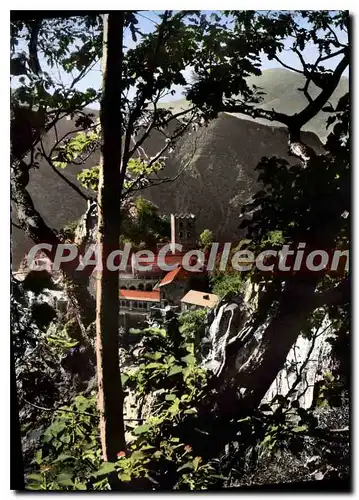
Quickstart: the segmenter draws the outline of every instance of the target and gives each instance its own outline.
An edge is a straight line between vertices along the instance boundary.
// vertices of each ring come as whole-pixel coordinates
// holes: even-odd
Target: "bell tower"
[[[183,245],[183,252],[196,248],[197,237],[196,232],[196,220],[195,215],[190,213],[191,214],[171,214],[171,244],[172,252],[175,252],[174,244],[179,244]]]

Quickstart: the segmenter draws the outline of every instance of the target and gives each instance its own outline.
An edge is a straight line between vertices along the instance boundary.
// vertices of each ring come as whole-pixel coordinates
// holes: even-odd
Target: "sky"
[[[137,13],[139,24],[138,26],[141,32],[148,33],[152,31],[160,20],[158,15],[162,11],[142,11]],[[99,89],[101,85],[101,75],[100,62],[78,83],[77,88],[80,90],[84,90],[90,87],[95,89]],[[288,50],[282,52],[280,56],[282,61],[289,66],[299,69],[302,69],[299,59],[293,52]],[[303,55],[307,62],[314,62],[317,57],[317,52],[314,44],[306,46]],[[264,70],[274,68],[283,68],[276,60],[269,61],[265,55],[261,59],[262,64],[261,69]],[[173,96],[169,95],[165,97],[164,101],[174,101],[184,98],[181,87],[177,86],[173,88],[176,92]],[[135,44],[132,39],[129,29],[127,28],[124,35],[124,46],[131,49]],[[327,63],[327,67],[333,69],[339,61],[339,57],[331,59]],[[64,73],[61,76],[64,83],[71,83],[72,77]],[[346,35],[344,32],[336,31],[339,40],[345,40]],[[190,76],[192,69],[189,67],[185,70],[186,76]],[[203,13],[210,14],[213,12],[219,13],[219,11],[202,11]],[[99,108],[99,103],[95,103],[90,106],[94,108]],[[345,76],[350,75],[346,69]],[[288,45],[289,41],[284,42]],[[43,67],[43,61],[40,61]]]

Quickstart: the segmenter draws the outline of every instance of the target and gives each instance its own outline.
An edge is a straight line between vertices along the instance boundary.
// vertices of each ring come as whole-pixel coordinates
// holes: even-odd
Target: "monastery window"
[[[179,237],[182,238],[183,237],[183,233],[181,230],[179,233]]]
[[[130,303],[127,299],[125,303],[125,304],[128,309],[130,307]]]
[[[143,283],[140,283],[138,286],[138,290],[144,291],[142,290],[144,290],[144,286]]]
[[[187,232],[187,238],[191,238],[191,232]]]
[[[181,228],[183,228],[183,223],[181,220],[179,223],[179,228],[183,229]]]
[[[146,284],[145,290],[148,291],[152,291],[153,288],[151,284]]]
[[[136,290],[135,286],[131,286],[130,285],[129,290]]]
[[[136,301],[133,302],[133,307],[136,308],[138,307],[138,305]]]

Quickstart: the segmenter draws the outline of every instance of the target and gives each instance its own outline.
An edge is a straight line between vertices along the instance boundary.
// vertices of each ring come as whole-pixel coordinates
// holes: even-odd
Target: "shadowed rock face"
[[[288,150],[286,129],[258,124],[252,121],[238,119],[227,114],[221,114],[218,118],[205,127],[182,140],[172,157],[168,159],[168,175],[172,176],[180,170],[193,155],[193,159],[183,174],[175,182],[149,189],[144,195],[157,205],[162,212],[191,212],[196,214],[198,232],[206,228],[211,229],[217,239],[231,241],[238,236],[239,215],[241,207],[246,200],[258,190],[256,166],[262,157],[274,155],[285,158],[292,163],[296,161],[287,155]],[[321,142],[313,133],[303,133],[303,140],[317,150],[321,150]]]
[[[175,181],[147,189],[141,194],[157,205],[162,213],[167,214],[174,212],[191,212],[196,214],[198,233],[205,228],[212,230],[216,239],[220,241],[231,241],[238,236],[238,231],[240,208],[258,188],[256,166],[262,157],[274,155],[288,159],[292,163],[296,160],[287,155],[287,138],[286,129],[259,124],[253,121],[240,119],[224,113],[206,127],[182,137],[173,153],[168,154],[167,165],[161,176],[174,177],[182,170],[189,160],[191,160],[187,167]],[[53,172],[46,162],[42,162],[39,168],[31,172],[31,182],[28,187],[36,207],[50,226],[57,229],[80,217],[86,209],[86,202],[61,179]],[[33,243],[19,230],[13,227],[12,240],[13,267],[17,269],[21,260]],[[77,184],[76,175],[81,169],[99,165],[99,153],[92,156],[83,167],[71,165],[61,172]],[[163,145],[163,135],[155,131],[143,145],[148,156],[154,155]],[[303,140],[316,150],[320,150],[322,145],[317,136],[310,132],[303,132]],[[59,137],[75,127],[71,121],[63,120],[58,128]],[[45,142],[49,145],[55,141],[53,134],[49,134]]]

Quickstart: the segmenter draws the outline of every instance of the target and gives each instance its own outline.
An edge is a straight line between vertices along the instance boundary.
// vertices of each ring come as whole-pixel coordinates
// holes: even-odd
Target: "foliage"
[[[204,229],[199,238],[200,240],[200,244],[204,249],[208,249],[213,242],[213,232],[208,229]]]
[[[180,439],[175,430],[189,417],[197,414],[196,408],[204,393],[206,385],[206,374],[197,364],[193,353],[194,347],[189,330],[178,332],[178,325],[173,323],[166,328],[151,327],[142,331],[131,331],[141,339],[134,347],[134,366],[124,371],[122,379],[125,390],[134,392],[139,399],[156,394],[156,411],[141,425],[127,424],[131,437],[127,450],[119,450],[117,463],[101,463],[95,397],[86,398],[81,395],[76,397],[72,405],[63,407],[56,412],[52,423],[42,436],[43,447],[36,454],[34,461],[35,471],[27,475],[28,489],[67,490],[87,490],[108,489],[108,475],[115,472],[121,483],[128,483],[131,489],[175,489],[196,490],[207,489],[224,480],[217,472],[217,468],[214,464],[193,453],[192,446]]]
[[[36,452],[33,463],[37,470],[27,475],[27,489],[34,490],[86,490],[91,482],[93,489],[97,489],[96,481],[90,476],[99,469],[101,461],[101,455],[98,432],[98,417],[96,407],[96,396],[86,398],[82,395],[78,395],[71,406],[64,406],[55,413],[51,424],[46,430],[42,437],[43,447]]]
[[[130,242],[137,246],[145,246],[146,249],[155,247],[157,243],[170,238],[170,223],[168,217],[159,215],[158,210],[159,208],[143,197],[139,196],[132,201],[122,212],[122,229],[121,242]]]
[[[203,15],[201,21],[204,28],[201,50],[198,50],[193,62],[195,77],[194,85],[188,86],[187,98],[199,106],[207,118],[216,117],[220,111],[244,112],[255,117],[263,94],[262,89],[254,85],[250,86],[248,77],[260,75],[261,57],[263,53],[271,60],[275,60],[284,67],[301,73],[320,90],[330,79],[333,71],[327,69],[325,61],[347,53],[349,16],[348,11],[270,11],[238,10],[221,12],[213,17]],[[316,53],[318,59],[312,64],[306,61],[305,49],[309,44]],[[299,65],[291,66],[281,59],[284,51],[290,52]],[[309,102],[312,97],[307,85],[300,90]],[[340,29],[343,37],[336,35]]]
[[[245,286],[243,278],[239,272],[222,272],[214,273],[211,278],[212,291],[221,298],[228,294],[239,295],[237,294],[243,292]]]
[[[66,240],[72,242],[74,241],[76,233],[76,230],[80,221],[78,220],[74,220],[65,225],[60,231],[60,235]]]
[[[123,375],[125,385],[134,390],[141,398],[152,392],[161,389],[168,389],[174,394],[178,390],[180,394],[190,393],[182,400],[188,402],[193,400],[195,396],[199,398],[201,385],[205,384],[206,375],[204,371],[197,366],[194,350],[193,333],[189,336],[189,328],[178,328],[177,320],[173,319],[166,329],[150,327],[144,330],[131,330],[132,334],[140,335],[140,341],[135,345],[136,367]],[[175,405],[179,405],[177,398]]]
[[[197,354],[201,339],[204,337],[206,323],[207,313],[207,309],[195,309],[197,310],[187,311],[183,313],[179,316],[179,331],[184,339],[187,339],[187,342],[193,342],[194,348],[194,354]]]

